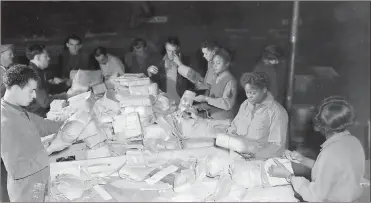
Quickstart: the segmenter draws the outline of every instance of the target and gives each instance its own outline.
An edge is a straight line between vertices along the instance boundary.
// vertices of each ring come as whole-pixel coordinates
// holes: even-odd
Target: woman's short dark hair
[[[205,48],[211,51],[213,51],[217,52],[220,47],[215,41],[204,41],[201,46],[201,48]]]
[[[26,56],[28,60],[33,60],[35,57],[36,56],[41,54],[45,52],[46,51],[46,47],[43,45],[35,44],[33,45],[32,45],[28,47],[27,46],[26,52]]]
[[[23,64],[14,64],[9,67],[9,68],[5,73],[3,77],[3,82],[6,88],[9,88],[15,85],[17,85],[22,88],[26,86],[31,78],[37,82],[38,82],[40,79],[36,72],[32,69]]]
[[[353,108],[344,97],[338,96],[332,96],[323,100],[321,104],[318,109],[318,112],[314,118],[315,129],[325,134],[342,132],[346,130],[350,126],[354,124],[355,118],[354,110]]]
[[[106,48],[102,47],[98,47],[94,49],[93,53],[95,57],[99,57],[101,55],[105,55],[103,56],[107,55],[107,51]]]
[[[249,84],[255,86],[260,89],[264,89],[265,88],[269,89],[269,82],[270,84],[269,78],[267,74],[263,72],[249,72],[245,73],[241,76],[240,83],[243,88],[245,88],[246,84]]]
[[[225,63],[229,63],[230,65],[231,61],[231,57],[228,51],[222,48],[220,48],[215,54],[216,56],[220,56],[224,61]]]

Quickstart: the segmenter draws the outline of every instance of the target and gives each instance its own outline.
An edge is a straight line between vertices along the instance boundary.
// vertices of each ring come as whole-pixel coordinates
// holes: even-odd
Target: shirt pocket
[[[252,120],[251,124],[249,128],[249,138],[256,141],[260,141],[260,140],[265,138],[268,137],[269,131],[269,117],[265,114],[260,114],[256,113],[256,114]]]

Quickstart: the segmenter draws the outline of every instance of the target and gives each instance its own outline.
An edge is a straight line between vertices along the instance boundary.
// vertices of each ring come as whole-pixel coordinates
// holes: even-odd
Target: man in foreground
[[[7,70],[4,76],[4,82],[6,89],[5,95],[1,101],[1,157],[8,173],[7,186],[10,202],[43,202],[44,198],[50,171],[48,154],[52,153],[49,148],[44,148],[40,138],[57,132],[62,123],[44,119],[32,113],[29,113],[23,108],[29,105],[36,96],[37,85],[39,78],[37,74],[30,68],[24,65],[14,66]],[[54,151],[60,149],[52,149]]]

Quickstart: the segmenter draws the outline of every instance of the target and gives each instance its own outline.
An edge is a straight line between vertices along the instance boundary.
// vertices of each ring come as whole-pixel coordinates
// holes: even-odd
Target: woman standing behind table
[[[345,100],[339,97],[329,97],[323,101],[318,113],[314,119],[315,130],[319,132],[326,137],[326,141],[321,145],[322,149],[316,161],[310,159],[303,156],[297,152],[291,152],[287,151],[285,155],[288,159],[299,162],[307,167],[311,168],[311,182],[302,177],[297,177],[289,172],[283,165],[276,161],[277,166],[272,166],[269,170],[270,176],[286,178],[292,185],[294,189],[305,201],[314,202],[355,202],[361,197],[363,189],[360,184],[361,178],[363,177],[365,168],[365,154],[362,146],[359,140],[355,137],[346,129],[354,123],[354,112],[352,106]]]
[[[280,47],[274,45],[270,45],[265,47],[261,54],[260,58],[258,62],[254,67],[253,72],[263,72],[267,74],[271,82],[269,88],[271,93],[277,102],[278,101],[282,105],[284,102],[284,96],[286,77],[285,79],[286,69],[286,64],[284,59],[283,61],[283,52]]]
[[[210,87],[210,91],[205,95],[198,95],[194,100],[201,103],[194,106],[197,109],[203,109],[207,110],[211,118],[220,120],[229,119],[233,119],[235,115],[236,111],[237,82],[237,81],[230,71],[230,67],[231,59],[229,54],[225,49],[220,49],[213,58],[213,69],[216,78],[211,83]]]
[[[153,81],[157,82],[161,90],[167,93],[171,99],[175,100],[178,105],[180,99],[185,91],[185,90],[193,88],[193,84],[186,79],[178,73],[178,64],[173,60],[177,59],[182,58],[182,61],[187,61],[187,58],[180,54],[180,45],[179,40],[175,37],[169,37],[166,42],[165,45],[166,54],[160,62],[158,66],[151,65],[147,70],[149,75]]]

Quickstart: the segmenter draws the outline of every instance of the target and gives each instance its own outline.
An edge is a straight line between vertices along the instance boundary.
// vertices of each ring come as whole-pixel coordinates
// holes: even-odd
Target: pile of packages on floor
[[[59,141],[51,144],[69,146],[77,142],[84,142],[86,146],[86,160],[56,163],[51,165],[51,180],[49,201],[118,201],[122,202],[153,201],[261,201],[297,201],[294,197],[293,191],[285,179],[269,177],[266,171],[270,164],[274,164],[273,160],[261,161],[247,161],[236,153],[224,151],[218,155],[209,150],[214,147],[216,133],[222,131],[230,124],[229,120],[190,119],[177,108],[174,102],[143,74],[126,74],[99,84],[93,84],[91,91],[85,91],[70,98],[66,101],[56,100],[51,104],[51,109],[47,118],[65,122],[56,134]],[[286,160],[279,159],[291,171],[291,164]],[[181,101],[180,107],[192,105],[187,101]],[[195,150],[192,156],[187,152],[191,150]],[[43,142],[48,145],[47,140]]]

